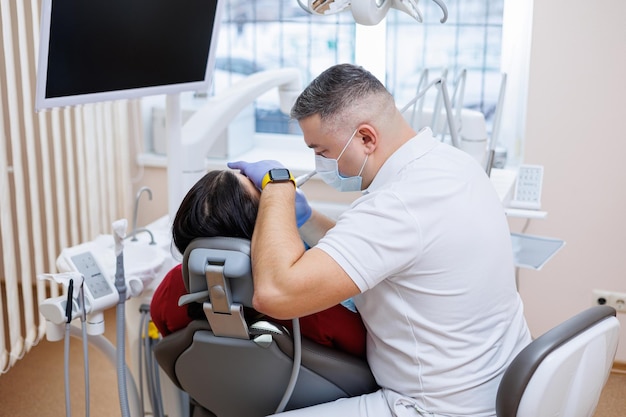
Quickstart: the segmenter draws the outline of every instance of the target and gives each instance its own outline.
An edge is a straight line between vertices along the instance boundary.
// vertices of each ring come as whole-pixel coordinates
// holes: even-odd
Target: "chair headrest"
[[[221,267],[223,275],[227,282],[233,302],[239,303],[247,307],[252,307],[253,284],[250,257],[250,241],[246,239],[227,237],[194,238],[185,251],[182,266],[183,278],[186,289],[191,294],[208,291],[205,273],[208,265]]]

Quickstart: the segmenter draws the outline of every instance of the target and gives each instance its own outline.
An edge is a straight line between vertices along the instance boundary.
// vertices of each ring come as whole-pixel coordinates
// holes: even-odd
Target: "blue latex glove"
[[[308,202],[304,193],[298,188],[296,188],[295,205],[296,216],[297,226],[299,229],[311,216],[312,210]]]
[[[227,163],[227,166],[232,169],[238,169],[240,172],[251,180],[260,191],[261,189],[262,181],[264,177],[271,169],[278,168],[285,168],[280,162],[273,160],[263,160],[256,162],[236,161]]]
[[[251,163],[244,161],[238,161],[228,162],[227,166],[232,169],[236,169],[240,170],[242,174],[248,177],[255,185],[259,189],[261,189],[262,180],[269,170],[275,168],[285,168],[280,162],[272,160],[264,160],[257,162]],[[295,203],[295,207],[297,226],[300,227],[309,219],[312,213],[312,210],[304,194],[300,189],[296,189]]]

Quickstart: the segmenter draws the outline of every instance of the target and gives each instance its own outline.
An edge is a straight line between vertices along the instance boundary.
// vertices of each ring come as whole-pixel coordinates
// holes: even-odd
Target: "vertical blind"
[[[45,336],[45,321],[38,311],[38,304],[46,298],[60,295],[60,288],[35,279],[38,274],[56,271],[56,259],[62,249],[94,239],[97,235],[111,233],[111,223],[130,212],[131,196],[130,164],[131,160],[129,143],[140,119],[138,101],[126,101],[92,104],[74,108],[56,109],[38,113],[34,111],[34,100],[40,17],[40,0],[0,0],[0,246],[2,255],[0,262],[0,373],[6,372]]]

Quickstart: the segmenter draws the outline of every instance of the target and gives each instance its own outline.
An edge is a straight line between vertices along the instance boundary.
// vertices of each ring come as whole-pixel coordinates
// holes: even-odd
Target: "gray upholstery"
[[[250,265],[250,244],[248,240],[235,238],[219,237],[195,239],[191,242],[183,257],[182,269],[185,286],[190,294],[207,290],[207,285],[204,279],[204,261],[219,263],[224,262],[224,273],[229,281],[231,294],[234,302],[239,303],[247,307],[252,307],[253,288],[252,283],[252,273]],[[227,262],[228,258],[232,258],[233,263]]]
[[[288,332],[279,326],[249,326],[250,319],[243,316],[243,307],[252,308],[252,284],[249,241],[235,238],[206,238],[193,241],[184,255],[183,275],[190,297],[201,303],[209,321],[196,319],[187,327],[162,339],[154,349],[156,360],[173,382],[190,395],[192,417],[252,417],[272,414],[280,402],[292,371],[294,343]],[[535,340],[520,352],[503,375],[496,398],[497,417],[591,417],[611,367],[616,352],[619,335],[619,325],[614,308],[598,306],[584,311],[554,328]],[[378,387],[365,361],[304,339],[302,343],[302,358],[299,377],[286,409],[293,409],[376,391]],[[238,328],[231,332],[230,325]]]
[[[610,371],[616,351],[619,331],[619,325],[614,308],[606,306],[595,306],[580,313],[550,330],[532,342],[516,356],[505,373],[499,387],[496,400],[496,412],[498,417],[521,417],[562,416],[566,417],[591,416],[596,406],[602,389]]]
[[[265,416],[274,412],[287,388],[292,369],[293,341],[288,331],[276,326],[276,331],[266,330],[262,327],[247,328],[247,337],[220,337],[206,320],[195,320],[185,328],[162,339],[154,348],[155,359],[175,385],[190,395],[195,416],[240,417]],[[217,294],[228,299],[231,305],[252,306],[252,284],[249,242],[243,239],[227,238],[208,238],[194,240],[184,255],[183,272],[186,287],[192,294]],[[293,409],[376,391],[378,387],[365,361],[342,352],[303,339],[300,373],[286,409]],[[224,277],[222,282],[216,275],[216,267]],[[212,272],[212,278],[205,274],[209,268]],[[210,286],[217,286],[219,291],[213,291]],[[223,292],[221,281],[227,288]]]

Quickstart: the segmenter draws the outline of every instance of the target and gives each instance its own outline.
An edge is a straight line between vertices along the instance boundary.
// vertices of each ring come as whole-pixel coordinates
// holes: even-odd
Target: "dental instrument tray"
[[[511,237],[514,257],[515,266],[537,270],[541,270],[546,263],[555,256],[557,252],[561,250],[566,242],[560,239],[516,233],[511,233]]]

